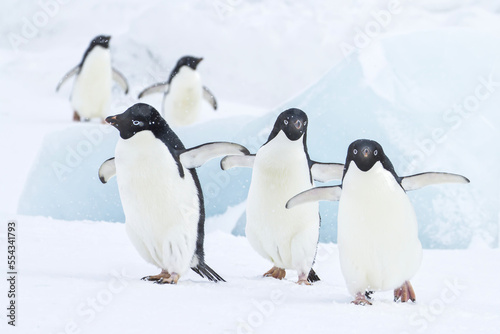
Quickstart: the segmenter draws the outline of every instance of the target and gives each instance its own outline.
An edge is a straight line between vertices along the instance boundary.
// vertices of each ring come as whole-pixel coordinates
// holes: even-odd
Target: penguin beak
[[[367,158],[371,152],[369,148],[368,147],[364,147],[362,150],[362,153],[365,158]]]
[[[115,116],[110,116],[105,119],[106,122],[115,127],[118,127],[118,122],[116,114]]]

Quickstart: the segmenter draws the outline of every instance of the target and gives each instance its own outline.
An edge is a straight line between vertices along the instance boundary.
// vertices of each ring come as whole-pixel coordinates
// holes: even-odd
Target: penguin
[[[217,108],[217,103],[215,97],[207,87],[202,85],[201,79],[199,74],[196,70],[198,65],[204,59],[190,56],[184,56],[178,60],[167,81],[156,83],[144,89],[138,96],[139,99],[150,94],[161,92],[163,93],[162,111],[163,115],[173,127],[192,125],[199,117],[201,106],[201,98],[205,99],[212,107],[215,111]]]
[[[225,170],[235,167],[253,167],[251,181],[248,194],[246,213],[246,238],[258,254],[273,263],[273,267],[263,275],[283,280],[287,269],[297,270],[298,275],[298,284],[308,284],[320,280],[312,268],[314,262],[319,236],[320,220],[318,203],[310,203],[297,209],[286,210],[285,205],[290,197],[313,186],[313,179],[323,182],[342,178],[343,164],[323,164],[310,160],[306,143],[308,120],[306,113],[299,109],[292,108],[282,112],[277,118],[266,143],[262,145],[255,155],[225,157],[221,162],[221,167]]]
[[[103,184],[116,174],[119,192],[126,220],[126,228],[129,238],[142,258],[161,269],[161,274],[143,277],[143,280],[154,281],[161,284],[176,284],[181,276],[190,268],[201,276],[216,282],[225,280],[205,263],[203,246],[205,213],[203,194],[195,168],[213,158],[229,154],[249,154],[248,150],[241,145],[224,142],[207,143],[193,148],[187,149],[155,108],[139,102],[121,114],[107,117],[106,122],[118,129],[120,135],[115,152],[115,157],[104,161],[99,170],[99,178]]]
[[[393,166],[380,144],[373,140],[359,139],[349,145],[341,185],[313,188],[295,196],[288,201],[287,208],[297,208],[299,204],[310,204],[320,200],[339,201],[338,224],[338,245],[341,269],[349,292],[356,298],[351,302],[358,305],[370,305],[371,294],[375,291],[394,290],[394,301],[406,302],[411,299],[415,303],[416,296],[410,280],[416,273],[421,263],[422,255],[422,247],[418,237],[417,217],[406,191],[415,190],[429,185],[443,183],[470,183],[466,177],[455,174],[430,172],[402,177],[397,175]]]
[[[74,111],[73,120],[78,122],[82,119],[87,121],[93,118],[99,118],[103,119],[109,114],[112,84],[112,80],[118,83],[125,93],[128,94],[128,83],[123,75],[111,66],[111,57],[109,47],[111,36],[99,35],[93,39],[86,50],[80,63],[72,69],[61,79],[56,88],[56,92],[71,77],[76,76],[70,100]]]

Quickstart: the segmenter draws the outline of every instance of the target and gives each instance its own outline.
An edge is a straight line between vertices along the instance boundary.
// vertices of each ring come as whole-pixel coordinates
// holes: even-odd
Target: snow
[[[277,331],[294,333],[301,329],[317,332],[327,332],[358,333],[364,331],[379,333],[473,333],[489,332],[499,324],[498,304],[495,298],[482,297],[488,295],[487,287],[495,286],[500,258],[499,250],[483,249],[457,250],[425,250],[422,267],[412,281],[417,295],[417,304],[393,303],[391,292],[375,293],[372,307],[358,307],[351,304],[340,270],[337,247],[333,244],[320,244],[315,268],[322,281],[310,286],[296,286],[297,274],[291,270],[283,281],[260,277],[271,265],[255,253],[243,237],[236,237],[224,232],[208,233],[205,244],[207,263],[226,279],[227,283],[211,283],[190,271],[176,286],[159,285],[139,280],[142,276],[156,274],[158,270],[141,259],[129,241],[123,224],[87,221],[69,222],[37,217],[19,216],[19,268],[18,327],[16,333],[103,333],[107,332],[136,333],[149,329],[167,329],[172,332],[201,333],[272,333]],[[0,320],[4,326],[6,316],[2,313]]]
[[[19,228],[19,327],[8,332],[37,333],[136,333],[148,329],[211,333],[264,333],[280,331],[295,332],[302,328],[313,331],[396,333],[491,332],[500,325],[498,301],[488,293],[499,273],[499,156],[495,147],[499,137],[498,92],[500,2],[487,0],[442,1],[310,1],[306,3],[281,0],[272,2],[215,0],[178,2],[122,0],[81,2],[56,0],[25,2],[6,0],[0,6],[0,155],[3,159],[0,176],[0,239],[0,249],[5,249],[7,219],[17,219]],[[251,174],[249,170],[220,171],[217,159],[199,169],[208,212],[206,246],[207,262],[229,282],[215,285],[190,273],[176,286],[157,286],[138,279],[158,271],[140,259],[125,235],[122,214],[115,179],[103,186],[96,177],[100,163],[113,155],[117,131],[101,124],[73,124],[69,101],[70,83],[55,94],[55,87],[60,78],[79,61],[91,38],[101,33],[111,33],[112,63],[127,77],[132,92],[127,96],[115,87],[111,111],[118,114],[137,101],[136,96],[147,85],[164,80],[179,57],[186,54],[205,57],[199,68],[204,83],[217,97],[220,108],[215,114],[206,103],[199,124],[175,130],[188,147],[215,140],[235,141],[255,152],[266,140],[276,115],[287,107],[299,107],[308,113],[310,121],[308,139],[311,158],[321,161],[343,162],[348,143],[363,136],[379,141],[401,175],[433,170],[460,173],[472,179],[470,185],[440,185],[409,193],[419,219],[419,234],[425,248],[422,266],[412,282],[418,297],[417,304],[393,304],[390,292],[376,294],[373,307],[354,307],[339,269],[336,242],[337,203],[321,203],[322,227],[316,270],[323,280],[311,287],[295,286],[296,273],[290,272],[284,282],[259,277],[271,266],[252,250],[243,236],[245,201]],[[160,109],[161,95],[153,95],[143,100]],[[6,280],[0,280],[0,291],[7,291]],[[6,319],[3,311],[0,315],[2,334]],[[15,33],[22,42],[12,42]]]

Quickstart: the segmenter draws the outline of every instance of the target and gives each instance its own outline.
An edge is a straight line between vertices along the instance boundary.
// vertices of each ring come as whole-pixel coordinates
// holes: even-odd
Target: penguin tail
[[[318,281],[320,281],[320,278],[319,277],[312,268],[311,269],[308,276],[307,280],[312,283]]]
[[[198,263],[195,267],[191,267],[192,270],[202,277],[205,278],[205,277],[211,281],[216,282],[222,281],[223,282],[227,282],[209,266],[203,261],[198,261]]]

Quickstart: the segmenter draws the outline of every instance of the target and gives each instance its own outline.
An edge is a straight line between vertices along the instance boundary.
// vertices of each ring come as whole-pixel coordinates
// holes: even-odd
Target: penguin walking
[[[85,52],[81,62],[67,73],[60,81],[57,86],[56,91],[71,77],[76,76],[70,100],[74,111],[73,120],[78,122],[82,119],[87,121],[93,118],[99,118],[104,119],[109,113],[111,97],[112,81],[117,82],[127,95],[128,91],[128,83],[123,75],[111,66],[111,57],[109,47],[109,42],[112,36],[99,35],[93,39]]]
[[[284,207],[290,197],[299,192],[309,189],[313,186],[313,179],[324,182],[342,177],[343,164],[324,164],[312,161],[309,157],[306,140],[308,121],[307,115],[299,109],[288,109],[279,115],[266,143],[253,155],[225,157],[220,163],[223,170],[235,167],[253,167],[252,178],[248,194],[246,214],[246,237],[253,248],[263,257],[272,262],[274,266],[263,276],[281,279],[285,277],[287,268],[298,271],[298,284],[308,284],[319,279],[312,268],[316,253],[320,224],[318,203],[310,203],[296,209],[288,210]]]
[[[249,154],[245,147],[237,144],[224,142],[207,143],[193,148],[187,149],[161,116],[154,108],[146,104],[138,103],[119,115],[107,117],[105,121],[119,129],[120,138],[116,146],[115,157],[104,162],[99,170],[100,181],[105,183],[116,174],[119,191],[126,219],[126,229],[130,239],[143,259],[161,269],[161,274],[143,277],[143,279],[163,284],[167,283],[176,284],[179,278],[190,268],[201,276],[213,281],[225,280],[205,263],[203,246],[205,216],[203,194],[195,168],[215,157],[230,154]]]
[[[304,203],[310,204],[322,200],[339,201],[338,226],[338,245],[341,268],[348,290],[355,298],[352,303],[360,305],[371,305],[370,296],[374,291],[394,290],[394,301],[408,302],[417,300],[409,280],[415,275],[421,263],[422,249],[418,236],[418,229],[416,215],[406,192],[429,185],[443,183],[470,183],[466,177],[454,174],[430,172],[403,177],[397,175],[392,164],[379,143],[371,140],[361,139],[351,143],[348,149],[341,186],[313,188],[295,196],[287,203],[287,208],[297,208]]]
[[[204,59],[190,56],[184,56],[178,60],[167,81],[156,83],[144,89],[138,96],[139,99],[150,94],[161,92],[163,93],[162,111],[163,115],[172,126],[186,126],[192,124],[198,119],[200,112],[202,98],[206,100],[212,107],[215,111],[217,108],[217,103],[215,97],[206,86],[202,85],[200,74],[196,70],[198,65]]]

